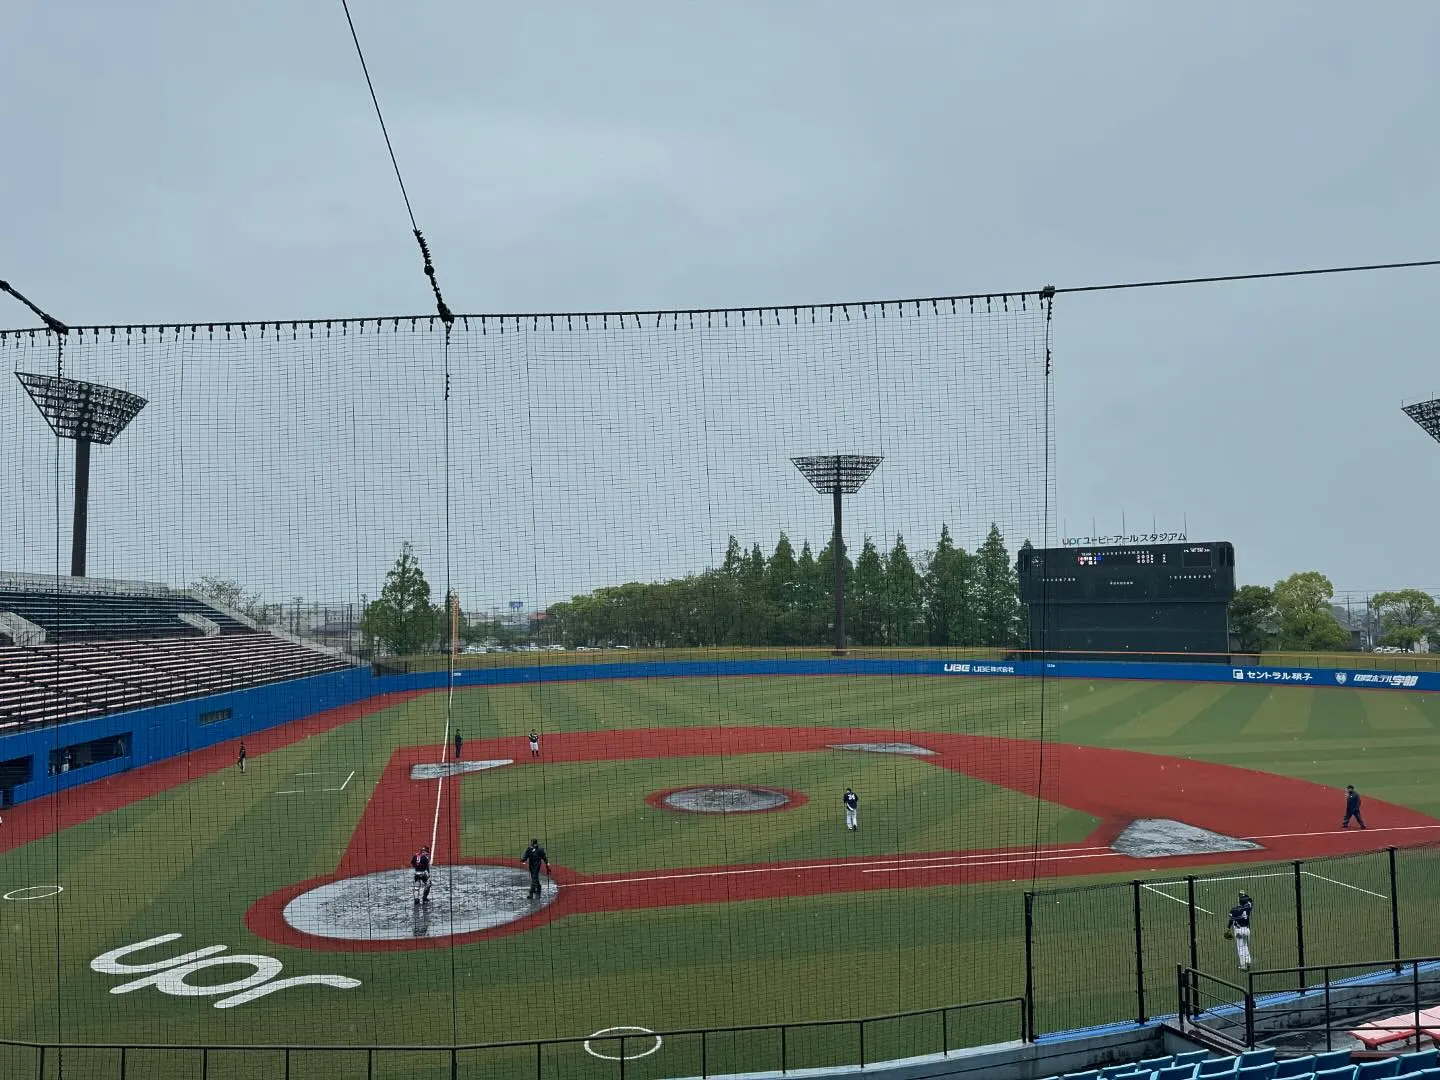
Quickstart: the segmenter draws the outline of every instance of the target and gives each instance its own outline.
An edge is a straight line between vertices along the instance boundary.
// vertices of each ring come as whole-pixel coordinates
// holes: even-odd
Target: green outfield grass
[[[892,1012],[1022,992],[1022,893],[1032,881],[826,895],[773,901],[711,904],[569,917],[530,931],[454,948],[383,953],[292,949],[251,935],[242,920],[252,902],[275,889],[334,870],[395,747],[438,743],[446,725],[445,698],[437,693],[251,760],[250,772],[208,775],[0,857],[0,892],[58,882],[67,890],[56,899],[0,903],[4,939],[0,1031],[19,1038],[107,1041],[451,1043],[576,1036],[623,1023],[656,1029],[797,1021]],[[1440,817],[1440,699],[1402,692],[1165,683],[895,678],[633,680],[472,689],[455,693],[452,719],[470,741],[513,737],[520,757],[524,734],[657,727],[857,725],[896,732],[968,732],[1129,748],[1240,765],[1362,791]],[[586,872],[1029,844],[1081,839],[1091,828],[1086,817],[943,771],[916,759],[828,753],[562,764],[490,773],[464,781],[462,844],[467,851],[516,855],[531,835],[544,835],[556,860]],[[297,988],[230,1010],[214,1010],[210,999],[108,991],[125,979],[91,972],[90,960],[107,950],[173,931],[183,938],[154,952],[157,959],[215,944],[282,960],[286,975],[339,974],[362,980],[357,989]],[[1056,1015],[1084,994],[1086,1021],[1127,1007],[1135,974],[1126,967],[1123,892],[1058,899],[1048,917],[1067,951],[1042,958],[1037,1008]],[[719,780],[799,789],[811,802],[780,812],[708,818],[659,810],[643,802],[648,792]],[[1336,868],[1335,902],[1313,932],[1332,958],[1377,947],[1386,930],[1367,918],[1372,869]],[[632,1065],[629,1076],[685,1075],[692,1050],[678,1044]],[[551,1051],[554,1076],[605,1076],[606,1064],[575,1050]],[[1146,923],[1165,928],[1185,911],[1167,886],[1146,893]],[[1403,894],[1440,896],[1430,854],[1408,863]],[[847,782],[863,793],[861,834],[844,833],[837,799]],[[732,1065],[756,1066],[771,1050],[759,1038],[731,1041]],[[1270,911],[1284,909],[1284,880],[1253,879]],[[896,1053],[920,1046],[921,1029],[898,1024],[890,1037]],[[319,1062],[296,1063],[294,1077],[339,1075]],[[246,1076],[242,1062],[212,1063],[212,1076]],[[375,1075],[429,1075],[415,1059]],[[1435,934],[1416,928],[1413,952],[1440,946]],[[1157,944],[1152,972],[1174,962]],[[1217,932],[1206,956],[1226,961]],[[0,1061],[0,1073],[15,1075],[21,1063]],[[996,1016],[993,1037],[1013,1035]],[[1157,995],[1174,974],[1154,975]]]

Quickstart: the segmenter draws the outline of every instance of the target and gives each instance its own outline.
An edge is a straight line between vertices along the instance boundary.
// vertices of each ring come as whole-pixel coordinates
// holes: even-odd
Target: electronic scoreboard
[[[1021,600],[1029,608],[1029,647],[1033,652],[1083,654],[1094,658],[1123,653],[1135,654],[1124,659],[1166,659],[1166,653],[1204,654],[1220,662],[1229,659],[1228,604],[1234,593],[1234,551],[1231,543],[1181,543],[1120,547],[1022,549],[1017,567]]]

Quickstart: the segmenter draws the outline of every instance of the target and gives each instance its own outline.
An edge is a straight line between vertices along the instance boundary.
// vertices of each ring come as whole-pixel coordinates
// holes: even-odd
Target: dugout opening
[[[49,753],[48,769],[50,775],[65,773],[107,762],[119,758],[130,757],[132,750],[132,732],[123,732],[114,735],[53,749]]]
[[[13,800],[13,788],[29,782],[32,778],[33,756],[25,756],[0,762],[0,809],[11,807]]]

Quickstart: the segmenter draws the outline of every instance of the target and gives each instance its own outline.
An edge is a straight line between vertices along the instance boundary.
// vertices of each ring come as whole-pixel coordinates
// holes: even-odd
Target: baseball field
[[[635,1028],[627,1076],[684,1076],[699,1072],[695,1039],[650,1040],[643,1032],[879,1015],[1022,993],[1024,890],[1143,878],[1155,921],[1186,914],[1175,881],[1194,869],[1212,876],[1203,906],[1219,918],[1235,886],[1280,909],[1287,886],[1261,867],[1440,841],[1440,700],[1423,694],[1334,688],[1064,680],[835,677],[610,680],[393,695],[251,736],[243,774],[232,742],[12,809],[0,827],[0,1033],[9,1038],[93,1043],[438,1044],[539,1040]],[[1100,892],[1058,895],[1045,918],[1036,1011],[1083,996],[1087,1021],[1124,1007],[1125,909]],[[1315,929],[1315,948],[1361,960],[1389,940],[1369,862],[1338,860],[1306,887],[1333,891],[1334,927]],[[610,1043],[474,1056],[463,1075],[522,1075],[540,1053],[545,1076],[616,1076]],[[1170,856],[1116,851],[1132,822],[1158,818],[1237,842],[1231,850]],[[708,1069],[754,1067],[773,1052],[767,1032],[711,1040]],[[950,1017],[950,1044],[1015,1036],[1014,1012],[999,1008]],[[914,1020],[875,1028],[870,1057],[910,1052],[934,1034]],[[546,847],[551,870],[535,903],[519,855],[533,837]],[[414,905],[410,856],[424,844],[434,850],[431,902]],[[375,1076],[447,1075],[447,1062],[396,1055]],[[291,1076],[348,1076],[331,1056],[295,1054]],[[1368,829],[1339,831],[1346,783],[1362,792]],[[128,1076],[178,1075],[176,1061],[159,1052],[134,1057]],[[207,1076],[252,1075],[253,1065],[217,1051]],[[12,1049],[0,1072],[35,1075],[34,1055]],[[841,796],[848,786],[859,795],[859,829],[846,829]],[[1205,960],[1227,963],[1217,926]],[[1424,901],[1431,878],[1414,878],[1410,893]],[[541,733],[538,758],[525,736]]]

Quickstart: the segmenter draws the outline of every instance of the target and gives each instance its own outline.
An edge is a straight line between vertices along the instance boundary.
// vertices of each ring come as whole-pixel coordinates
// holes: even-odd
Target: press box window
[[[227,708],[199,714],[198,721],[199,725],[207,725],[227,720],[231,718],[232,714],[232,709]]]

